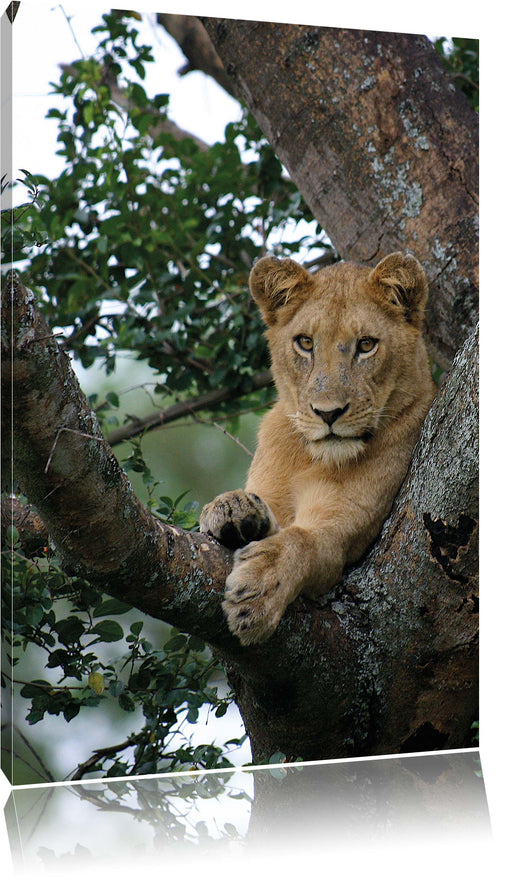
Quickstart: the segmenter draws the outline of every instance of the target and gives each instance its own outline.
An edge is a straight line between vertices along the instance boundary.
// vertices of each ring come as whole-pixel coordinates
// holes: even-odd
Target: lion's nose
[[[313,412],[318,416],[330,427],[335,423],[337,419],[343,415],[349,409],[349,403],[342,408],[337,408],[332,410],[326,411],[318,409],[313,406],[312,407]]]

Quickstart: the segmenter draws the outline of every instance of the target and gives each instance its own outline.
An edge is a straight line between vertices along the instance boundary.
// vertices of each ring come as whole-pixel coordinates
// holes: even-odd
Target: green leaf
[[[69,704],[64,708],[63,713],[64,717],[67,722],[71,721],[73,718],[77,716],[80,711],[80,705],[74,702]]]
[[[55,668],[61,666],[65,670],[72,659],[68,651],[62,648],[58,648],[58,649],[48,654],[47,668]]]
[[[183,649],[187,644],[187,636],[183,634],[179,633],[170,638],[163,646],[164,651],[168,653],[174,653],[179,650]]]
[[[13,524],[9,524],[6,531],[6,536],[7,542],[9,546],[15,546],[19,541],[19,533],[17,529]]]
[[[45,697],[49,691],[43,688],[45,687],[49,688],[52,686],[46,681],[34,681],[29,684],[25,684],[20,691],[20,695],[26,698]]]
[[[132,606],[126,603],[116,599],[110,599],[110,598],[99,603],[93,610],[93,616],[96,617],[108,615],[121,615],[131,610]]]
[[[36,723],[44,718],[44,713],[46,709],[43,709],[39,707],[35,707],[37,708],[32,708],[28,715],[27,714],[26,719],[30,725],[32,725]]]
[[[124,711],[131,712],[135,711],[135,704],[133,700],[128,693],[124,692],[119,695],[118,700],[119,705]]]
[[[269,759],[268,763],[271,764],[281,764],[285,761],[286,757],[284,753],[278,751],[274,753],[273,753]]]
[[[34,627],[38,625],[41,621],[45,615],[45,611],[43,607],[39,604],[32,607],[28,608],[26,614],[26,618],[27,624]]]
[[[118,408],[119,406],[119,396],[113,391],[111,391],[106,394],[106,399],[113,407]]]
[[[91,102],[84,105],[82,110],[84,122],[88,125],[93,121],[94,117],[94,106]]]
[[[90,631],[93,634],[97,634],[100,640],[108,643],[120,640],[124,637],[124,633],[120,624],[113,620],[106,619],[94,624]]]
[[[70,616],[69,617],[56,623],[55,629],[62,644],[70,644],[78,642],[85,630],[85,625],[77,616]]]
[[[197,708],[189,708],[189,710],[186,718],[189,723],[194,723],[198,720],[199,713]]]

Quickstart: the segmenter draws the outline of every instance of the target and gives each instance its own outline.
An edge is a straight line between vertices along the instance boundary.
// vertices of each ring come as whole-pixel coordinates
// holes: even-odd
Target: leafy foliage
[[[24,179],[33,196],[15,219],[14,262],[30,257],[26,273],[27,284],[38,290],[41,305],[54,328],[61,330],[63,343],[87,368],[100,358],[112,372],[118,350],[127,350],[150,364],[162,377],[156,394],[195,394],[225,385],[251,391],[251,374],[267,362],[260,317],[251,305],[247,289],[247,272],[272,238],[273,247],[290,254],[301,242],[286,239],[291,220],[310,219],[309,212],[249,114],[226,128],[225,141],[203,151],[191,138],[180,141],[167,129],[165,113],[169,95],[148,96],[142,84],[151,55],[149,47],[139,45],[137,31],[121,13],[104,15],[97,57],[81,60],[66,68],[54,90],[71,105],[69,110],[52,109],[49,115],[58,121],[60,150],[66,168],[54,182],[35,174]],[[113,101],[113,90],[120,89],[129,109],[124,111]],[[243,163],[242,156],[250,153],[252,160]]]
[[[196,722],[203,704],[211,707],[218,718],[226,713],[230,697],[222,697],[212,682],[220,673],[209,649],[199,639],[184,635],[171,627],[163,646],[156,648],[146,634],[147,624],[135,617],[131,606],[106,596],[82,579],[65,574],[49,550],[45,556],[31,560],[25,557],[15,528],[11,526],[7,539],[11,547],[2,553],[2,622],[13,683],[20,688],[20,694],[29,704],[26,720],[33,726],[49,715],[61,716],[69,723],[82,709],[103,706],[109,703],[126,713],[141,709],[144,724],[120,744],[95,750],[90,759],[78,765],[77,775],[103,773],[110,777],[195,768],[209,769],[230,765],[224,753],[230,746],[192,745],[182,731],[183,721]],[[37,645],[45,660],[44,665],[53,675],[53,681],[41,678],[26,680],[16,673],[28,644]],[[4,671],[3,688],[12,678]]]
[[[479,40],[471,38],[455,38],[439,37],[434,42],[435,49],[441,56],[452,74],[457,85],[467,96],[473,107],[478,110],[479,104]]]

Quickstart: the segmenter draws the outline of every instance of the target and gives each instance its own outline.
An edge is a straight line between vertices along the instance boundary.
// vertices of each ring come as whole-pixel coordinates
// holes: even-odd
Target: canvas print
[[[3,169],[2,264],[2,534],[3,548],[2,770],[13,785],[195,772],[476,748],[478,741],[478,413],[477,392],[478,242],[478,40],[463,37],[118,10],[98,4],[67,4],[43,11],[65,37],[50,44],[56,70],[44,84],[45,112],[31,118],[31,155]],[[11,3],[2,19],[3,37],[31,31],[22,4]],[[37,132],[53,140],[47,157]]]

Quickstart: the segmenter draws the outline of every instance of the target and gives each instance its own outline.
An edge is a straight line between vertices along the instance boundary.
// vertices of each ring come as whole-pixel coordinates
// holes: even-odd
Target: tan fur
[[[263,258],[253,267],[249,285],[266,323],[278,401],[262,422],[257,448],[245,490],[223,494],[203,509],[200,528],[232,546],[241,545],[226,584],[224,607],[230,628],[245,645],[269,639],[287,607],[301,592],[314,598],[326,592],[340,579],[344,566],[359,559],[378,534],[404,477],[425,416],[435,392],[421,331],[428,288],[423,270],[412,256],[395,253],[382,260],[374,270],[351,263],[340,263],[311,274],[290,259]]]

